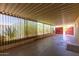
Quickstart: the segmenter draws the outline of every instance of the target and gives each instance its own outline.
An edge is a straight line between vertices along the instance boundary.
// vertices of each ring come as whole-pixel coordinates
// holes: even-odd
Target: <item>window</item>
[[[38,35],[42,35],[43,33],[43,24],[41,23],[37,23],[37,33]]]
[[[35,36],[40,35],[47,34],[51,32],[50,29],[50,25],[45,24],[37,22],[31,21],[29,19],[27,20],[15,17],[2,14],[0,14],[0,45],[3,44],[8,44],[6,43],[4,42],[9,42],[8,45],[10,42],[18,42],[15,40],[21,40],[21,38],[23,38]]]
[[[27,26],[28,32],[28,37],[32,36],[36,36],[37,34],[37,22],[29,21],[28,19],[28,28]]]
[[[50,33],[50,25],[44,24],[44,34],[46,34]]]

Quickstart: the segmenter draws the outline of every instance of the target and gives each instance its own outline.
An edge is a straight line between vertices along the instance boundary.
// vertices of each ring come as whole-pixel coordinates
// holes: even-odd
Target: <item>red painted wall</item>
[[[74,27],[70,27],[70,29],[69,27],[65,33],[70,35],[74,35]]]
[[[55,33],[58,34],[63,34],[63,27],[56,27],[55,29]]]

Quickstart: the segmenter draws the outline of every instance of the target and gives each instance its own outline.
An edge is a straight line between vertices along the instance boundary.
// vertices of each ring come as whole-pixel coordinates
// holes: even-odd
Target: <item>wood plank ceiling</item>
[[[69,24],[74,22],[76,18],[79,14],[78,10],[79,12],[79,4],[67,4],[63,3],[63,4],[49,3],[44,4],[46,3],[21,3],[23,4],[19,3],[3,3],[1,4],[0,5],[0,12],[3,13],[18,17],[24,18],[25,19],[29,19],[35,21],[41,22],[53,25],[59,25],[63,23],[63,20],[65,24]]]

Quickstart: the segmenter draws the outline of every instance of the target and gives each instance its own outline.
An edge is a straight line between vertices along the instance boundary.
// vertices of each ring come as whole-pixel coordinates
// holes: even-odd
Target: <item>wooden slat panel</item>
[[[79,11],[78,13],[79,9],[79,4],[69,4],[63,3],[63,4],[49,3],[51,4],[47,3],[48,4],[42,3],[44,4],[40,3],[35,3],[37,4],[33,3],[21,3],[23,4],[19,3],[12,3],[14,4],[11,3],[7,4],[9,3],[4,4],[6,3],[2,3],[1,5],[0,3],[0,12],[3,12],[7,14],[13,15],[18,17],[22,17],[27,19],[28,18],[34,19],[34,20],[46,23],[50,24],[54,24],[52,23],[57,24],[58,24],[59,21],[62,21],[62,12],[64,16],[67,21],[71,23],[71,22],[75,21],[75,19],[74,21],[75,17],[79,15]],[[61,22],[60,23],[61,25]]]

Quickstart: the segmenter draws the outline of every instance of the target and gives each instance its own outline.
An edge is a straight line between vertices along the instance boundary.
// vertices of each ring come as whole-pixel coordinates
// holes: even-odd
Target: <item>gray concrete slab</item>
[[[34,42],[27,44],[19,46],[15,48],[4,51],[5,54],[1,54],[0,52],[0,55],[4,55],[13,56],[79,56],[79,54],[71,51],[66,50],[66,45],[69,40],[76,39],[72,36],[68,36],[64,38],[62,35],[54,35],[56,36],[49,37],[44,39],[38,40]]]

